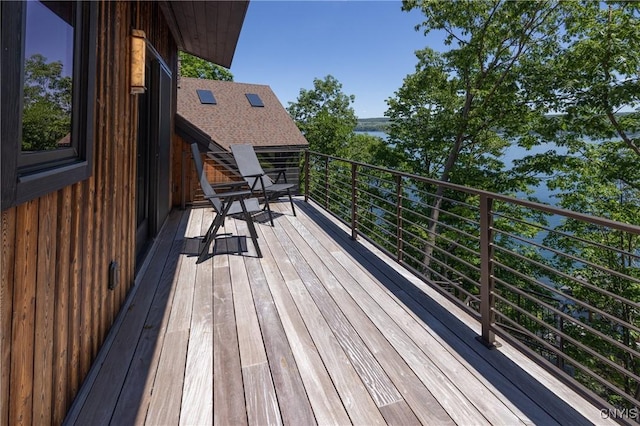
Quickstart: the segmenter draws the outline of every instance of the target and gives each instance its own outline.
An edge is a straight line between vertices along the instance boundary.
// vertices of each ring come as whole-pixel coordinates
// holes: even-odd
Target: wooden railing
[[[566,378],[570,377],[619,408],[638,410],[640,389],[640,227],[582,214],[534,202],[461,186],[313,152],[306,152],[304,162],[305,199],[312,199],[351,228],[352,238],[365,238],[419,277],[437,288],[477,318],[482,324],[481,341],[489,347],[494,346],[496,333],[543,358]],[[434,210],[438,210],[438,219],[434,220]]]

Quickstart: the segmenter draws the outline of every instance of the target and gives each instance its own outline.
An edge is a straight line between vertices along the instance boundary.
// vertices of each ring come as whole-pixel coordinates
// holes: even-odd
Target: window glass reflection
[[[59,149],[71,146],[72,78],[73,74],[74,20],[75,7],[74,2],[28,1],[26,7],[25,53],[24,76],[24,95],[22,129],[22,151],[39,151]]]

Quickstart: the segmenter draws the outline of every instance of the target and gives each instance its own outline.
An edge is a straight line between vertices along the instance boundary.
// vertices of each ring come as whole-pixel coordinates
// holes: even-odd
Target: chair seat
[[[280,184],[275,184],[271,185],[268,189],[272,192],[283,192],[296,186],[296,184],[292,183],[282,183]]]
[[[246,208],[249,213],[254,213],[262,210],[259,204],[258,199],[254,198],[250,198],[244,200]],[[234,201],[230,207],[227,214],[232,215],[242,213],[242,207],[238,201]]]

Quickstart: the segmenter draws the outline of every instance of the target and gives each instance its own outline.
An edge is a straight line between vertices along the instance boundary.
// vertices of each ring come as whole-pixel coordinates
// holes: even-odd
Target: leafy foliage
[[[221,66],[195,56],[189,54],[185,52],[179,51],[180,69],[180,75],[186,77],[215,80],[229,81],[233,81],[233,74],[227,69]]]
[[[312,150],[333,155],[341,155],[346,148],[355,128],[357,121],[354,110],[351,106],[355,99],[355,95],[347,95],[342,92],[342,85],[335,77],[328,75],[322,80],[317,78],[313,80],[314,89],[301,89],[296,102],[290,102],[287,110],[307,139]]]
[[[25,61],[25,71],[22,126],[22,151],[28,151],[49,150],[58,148],[61,140],[71,132],[72,77],[62,77],[63,64],[59,61],[48,63],[46,58],[40,54],[34,54]]]

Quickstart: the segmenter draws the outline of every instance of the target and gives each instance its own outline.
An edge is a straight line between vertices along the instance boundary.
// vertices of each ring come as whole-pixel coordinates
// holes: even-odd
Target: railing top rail
[[[606,227],[633,234],[640,235],[640,226],[621,222],[614,221],[609,219],[590,215],[527,200],[520,199],[509,196],[451,183],[386,168],[365,163],[350,160],[313,151],[308,151],[310,154],[347,163],[365,167],[398,176],[404,177],[426,183],[441,186],[450,189],[506,202],[519,205],[525,207],[543,211],[547,213],[561,215],[570,218]]]

